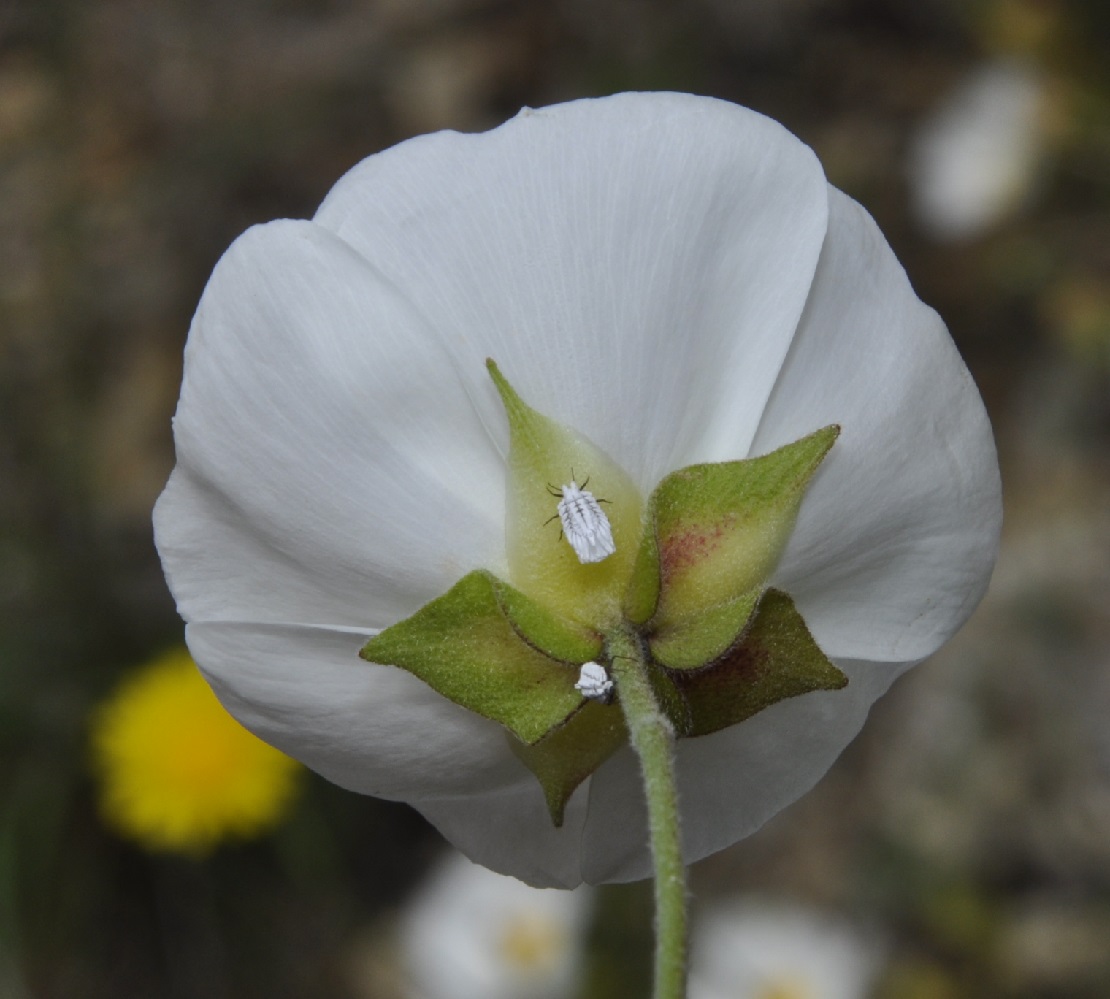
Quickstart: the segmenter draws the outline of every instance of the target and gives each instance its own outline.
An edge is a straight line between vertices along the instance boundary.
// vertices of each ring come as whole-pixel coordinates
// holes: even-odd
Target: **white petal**
[[[480,136],[442,132],[412,140],[365,160],[338,183],[315,217],[351,243],[415,302],[487,404],[487,423],[500,426],[500,410],[481,361],[492,355],[524,398],[537,409],[589,436],[631,474],[646,494],[666,472],[693,461],[744,455],[804,304],[826,227],[826,184],[813,153],[773,121],[725,102],[676,94],[627,94],[530,111]]]
[[[752,448],[763,453],[830,423],[840,423],[843,432],[812,483],[773,584],[791,594],[822,649],[830,656],[893,662],[917,661],[932,653],[955,632],[982,598],[997,552],[1001,507],[997,460],[989,422],[976,387],[937,314],[917,300],[902,269],[869,215],[843,194],[831,192],[829,231],[807,309]]]
[[[513,876],[535,887],[573,888],[582,883],[582,832],[588,804],[588,783],[577,790],[567,804],[562,827],[557,829],[552,823],[539,783],[530,773],[516,784],[468,794],[417,800],[411,802],[451,843],[474,861],[499,873]]]
[[[678,741],[677,776],[684,853],[688,864],[701,859],[753,833],[778,812],[811,789],[860,730],[871,704],[886,691],[903,669],[884,664],[838,661],[837,665],[849,676],[849,685],[841,691],[814,692],[776,703],[744,722],[708,736]],[[583,842],[583,878],[590,883],[637,880],[652,874],[647,839],[647,818],[638,761],[627,748],[613,757],[591,778],[588,815]]]
[[[156,511],[156,538],[180,611],[187,620],[259,620],[380,628],[408,615],[478,566],[499,570],[503,563],[504,465],[447,358],[414,312],[366,262],[328,231],[307,222],[279,222],[249,230],[228,250],[211,279],[190,330],[183,390],[174,424],[179,465]]]
[[[402,801],[419,795],[472,794],[515,784],[530,776],[509,751],[503,728],[442,698],[421,681],[399,669],[367,663],[357,657],[369,634],[334,629],[226,622],[190,624],[185,632],[190,650],[225,707],[252,732],[346,789]]]

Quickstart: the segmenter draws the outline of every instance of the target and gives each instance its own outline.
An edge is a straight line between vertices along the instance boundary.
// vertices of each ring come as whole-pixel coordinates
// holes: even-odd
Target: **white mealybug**
[[[584,487],[589,482],[588,477],[580,488],[573,479],[560,490],[548,487],[552,495],[560,497],[556,515],[561,523],[562,531],[581,563],[592,563],[599,562],[616,552],[609,520],[599,504],[607,501],[598,499]]]
[[[596,662],[591,661],[585,663],[581,666],[579,679],[574,685],[586,698],[604,703],[608,703],[611,699],[614,683],[609,677],[604,667]]]

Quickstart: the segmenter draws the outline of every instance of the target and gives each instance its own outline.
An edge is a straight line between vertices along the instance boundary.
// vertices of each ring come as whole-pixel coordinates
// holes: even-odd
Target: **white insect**
[[[598,663],[591,661],[585,663],[581,666],[579,679],[574,686],[588,699],[608,703],[611,699],[614,683],[609,677],[605,668]]]
[[[563,533],[581,563],[597,563],[616,552],[609,520],[599,504],[605,500],[599,500],[585,488],[588,477],[581,487],[573,480],[558,490],[548,487],[552,494],[561,498],[557,506],[557,516],[561,523]]]

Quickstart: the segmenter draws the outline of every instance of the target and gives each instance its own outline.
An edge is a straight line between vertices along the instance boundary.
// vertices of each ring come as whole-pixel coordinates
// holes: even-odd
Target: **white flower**
[[[563,999],[574,994],[582,963],[583,938],[591,904],[591,893],[586,887],[570,892],[530,888],[514,878],[497,875],[454,853],[424,884],[413,899],[402,920],[400,934],[403,963],[414,988],[414,999]]]
[[[803,907],[768,900],[749,899],[720,904],[705,912],[694,928],[689,999],[866,999],[880,966],[880,948],[847,926]]]
[[[1043,136],[1039,121],[1044,101],[1044,82],[1031,67],[1011,60],[984,64],[965,80],[920,127],[912,147],[910,169],[914,208],[923,225],[940,238],[965,239],[977,235],[1018,207],[1032,185],[1041,156]]]
[[[229,711],[258,735],[346,788],[412,803],[473,860],[541,886],[636,879],[649,873],[644,806],[636,757],[622,749],[572,796],[562,828],[553,828],[538,782],[512,752],[504,729],[447,701],[409,673],[358,660],[365,640],[444,593],[466,573],[482,567],[505,577],[505,416],[483,360],[493,356],[531,406],[599,444],[648,495],[664,474],[686,465],[762,454],[834,422],[843,433],[810,486],[793,534],[770,584],[791,594],[820,646],[851,679],[847,688],[783,700],[738,726],[679,744],[678,773],[686,859],[698,859],[747,835],[814,784],[861,727],[870,705],[902,671],[929,655],[957,629],[982,597],[996,552],[1000,510],[996,455],[981,400],[939,317],[920,302],[867,212],[828,185],[812,152],[771,120],[725,102],[677,94],[627,94],[528,111],[484,135],[437,132],[365,159],[337,184],[312,221],[279,221],[251,229],[235,242],[215,269],[192,324],[175,430],[178,463],[155,512],[156,539],[196,659]]]

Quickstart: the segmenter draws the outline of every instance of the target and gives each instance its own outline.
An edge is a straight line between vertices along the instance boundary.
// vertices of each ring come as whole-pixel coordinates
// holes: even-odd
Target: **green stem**
[[[642,646],[634,633],[622,631],[607,636],[607,646],[613,675],[633,748],[640,759],[647,804],[655,883],[656,937],[654,999],[683,999],[685,993],[687,926],[685,869],[682,856],[674,761],[674,728],[657,701]]]

